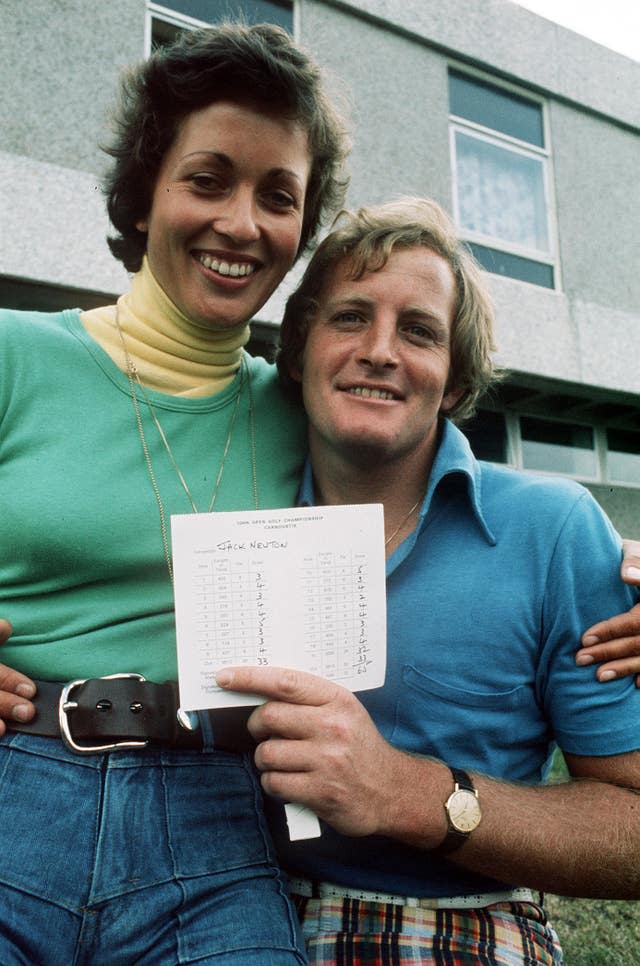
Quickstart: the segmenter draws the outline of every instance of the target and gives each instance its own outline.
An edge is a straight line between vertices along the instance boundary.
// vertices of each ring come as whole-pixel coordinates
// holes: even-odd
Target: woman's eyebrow
[[[206,157],[215,159],[218,163],[225,167],[231,169],[236,165],[233,159],[223,152],[203,149],[197,151],[191,152],[180,159],[181,163],[187,162],[191,159],[201,157]],[[302,185],[302,181],[300,177],[294,170],[283,167],[270,168],[266,176],[271,177],[285,175],[294,179]]]

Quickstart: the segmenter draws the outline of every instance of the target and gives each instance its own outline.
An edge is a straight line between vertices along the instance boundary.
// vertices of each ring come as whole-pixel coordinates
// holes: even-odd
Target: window
[[[520,416],[520,429],[522,452],[522,465],[524,469],[556,472],[586,479],[597,479],[598,464],[592,427]]]
[[[596,424],[573,422],[564,419],[530,415],[514,411],[507,406],[506,411],[480,410],[463,428],[475,456],[479,459],[536,472],[558,474],[572,477],[588,483],[603,482],[625,486],[640,487],[640,431]],[[624,407],[633,425],[640,425],[640,409]],[[602,409],[602,405],[597,403],[593,408]]]
[[[628,431],[617,429],[607,429],[607,478],[614,482],[629,483],[640,485],[640,432]]]
[[[454,190],[454,213],[461,232],[481,265],[488,271],[551,288],[555,286],[555,249],[550,221],[549,176],[549,159],[545,139],[543,103],[506,88],[502,88],[478,77],[451,70],[449,76],[451,148]]]
[[[188,29],[229,19],[241,19],[248,23],[271,22],[279,25],[293,35],[293,0],[170,0],[166,4],[147,2],[147,50],[170,43],[180,30]]]

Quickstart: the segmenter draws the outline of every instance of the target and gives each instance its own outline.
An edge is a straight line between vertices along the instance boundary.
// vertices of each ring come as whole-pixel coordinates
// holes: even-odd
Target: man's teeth
[[[232,263],[205,255],[201,255],[198,260],[207,268],[213,270],[224,276],[243,277],[251,275],[255,269],[254,264],[244,263]]]
[[[349,389],[349,393],[355,395],[370,398],[389,400],[396,398],[392,392],[374,388],[362,387],[354,387]]]

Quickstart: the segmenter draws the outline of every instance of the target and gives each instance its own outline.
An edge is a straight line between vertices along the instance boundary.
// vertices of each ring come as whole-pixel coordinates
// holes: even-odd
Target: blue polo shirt
[[[631,677],[602,686],[595,682],[593,669],[575,667],[574,658],[583,631],[593,623],[628,609],[637,597],[619,581],[620,542],[608,519],[586,489],[571,480],[536,476],[475,460],[464,435],[446,420],[417,527],[387,562],[388,653],[385,686],[359,695],[383,736],[396,747],[503,779],[534,784],[543,779],[556,743],[569,753],[594,756],[612,755],[640,748],[640,693]],[[461,869],[445,859],[382,837],[347,838],[322,823],[322,838],[289,842],[281,806],[270,802],[269,815],[282,866],[291,874],[363,889],[413,896],[465,895],[502,889],[506,885]],[[300,494],[301,506],[314,503],[312,473],[307,464]]]

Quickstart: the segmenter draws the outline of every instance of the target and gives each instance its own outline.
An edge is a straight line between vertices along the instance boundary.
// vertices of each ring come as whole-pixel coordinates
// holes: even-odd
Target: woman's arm
[[[636,675],[636,684],[640,688],[640,603],[627,612],[599,623],[586,630],[582,638],[582,646],[576,656],[576,663],[583,666],[603,662],[596,672],[597,681],[604,682],[629,675]],[[627,540],[623,542],[624,556],[621,566],[621,576],[626,583],[640,587],[640,541]]]

